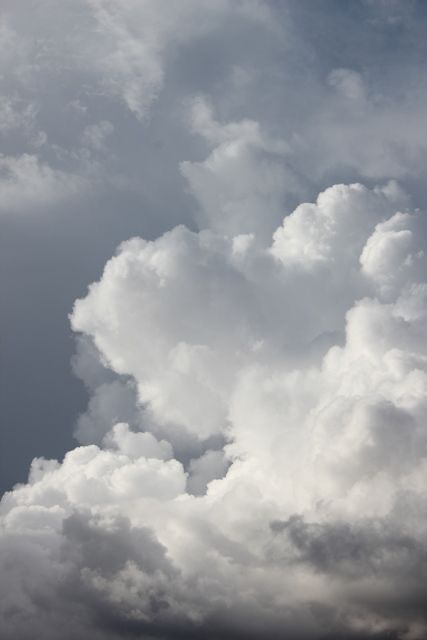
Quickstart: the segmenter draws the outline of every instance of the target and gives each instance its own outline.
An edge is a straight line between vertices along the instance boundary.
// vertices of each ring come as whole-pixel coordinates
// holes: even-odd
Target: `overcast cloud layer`
[[[241,638],[423,640],[427,637],[427,281],[425,32],[427,12],[423,2],[203,0],[79,0],[4,3],[0,23],[0,140],[0,223],[4,228],[5,283],[18,322],[4,321],[17,362],[4,367],[5,397],[16,386],[14,368],[32,368],[19,398],[29,401],[28,418],[15,442],[5,411],[5,457],[19,468],[27,455],[52,450],[49,433],[38,426],[63,416],[63,424],[55,424],[58,460],[40,455],[33,460],[28,480],[5,493],[0,503],[0,633],[2,640],[223,639]],[[51,365],[54,351],[81,384],[77,395],[68,377]],[[49,255],[30,278],[32,255]],[[46,412],[33,416],[30,387]],[[74,356],[68,361],[68,323],[72,326]],[[26,241],[10,248],[8,237]],[[61,312],[64,324],[48,323]]]

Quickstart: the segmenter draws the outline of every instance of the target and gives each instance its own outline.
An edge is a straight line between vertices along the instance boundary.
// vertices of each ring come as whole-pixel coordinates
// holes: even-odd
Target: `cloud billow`
[[[220,123],[208,101],[197,97],[190,108],[191,129],[206,141],[206,159],[182,161],[180,170],[197,205],[194,229],[179,224],[152,241],[135,236],[121,244],[99,278],[75,304],[69,320],[79,342],[72,366],[91,394],[87,410],[79,419],[75,434],[80,444],[59,460],[34,459],[28,481],[5,494],[0,504],[0,616],[4,640],[40,638],[70,640],[136,638],[313,638],[422,640],[427,634],[426,608],[427,350],[426,220],[395,180],[377,180],[378,184],[337,183],[321,190],[316,198],[286,210],[286,204],[303,191],[291,148],[252,118]],[[172,26],[159,20],[146,62],[154,67],[145,87],[134,82],[140,71],[132,42],[105,57],[106,91],[121,98],[140,120],[161,90],[163,42]],[[365,110],[367,97],[360,75],[339,69],[328,78],[339,98]],[[109,3],[91,2],[97,20],[122,43],[124,2],[117,3],[113,20]],[[107,125],[86,131],[86,139],[99,150],[115,129]],[[267,20],[256,2],[242,3],[252,18]],[[53,180],[49,172],[27,157],[34,175]],[[193,2],[185,2],[183,16],[192,11]],[[219,2],[221,13],[229,3]]]
[[[94,637],[206,635],[211,625],[226,625],[218,634],[288,634],[310,638],[336,636],[421,638],[424,630],[426,432],[424,427],[426,368],[425,337],[426,293],[422,214],[410,211],[408,197],[393,183],[371,189],[358,184],[332,186],[314,202],[299,205],[276,229],[268,243],[253,230],[231,236],[209,228],[196,233],[179,226],[151,243],[137,237],[122,244],[86,297],[76,302],[71,318],[73,329],[91,341],[79,351],[80,371],[84,378],[86,352],[119,377],[109,382],[92,375],[92,387],[102,421],[79,424],[79,436],[86,444],[68,453],[63,462],[35,460],[29,482],[6,495],[2,504],[5,597],[2,601],[6,638],[26,637],[30,623],[47,637],[56,637],[50,626],[68,620],[64,637]],[[105,421],[126,411],[132,424],[118,423],[105,432]],[[237,146],[233,164],[246,163],[245,148]],[[111,396],[112,385],[128,387],[127,395]],[[181,455],[184,441],[196,452],[190,460]]]

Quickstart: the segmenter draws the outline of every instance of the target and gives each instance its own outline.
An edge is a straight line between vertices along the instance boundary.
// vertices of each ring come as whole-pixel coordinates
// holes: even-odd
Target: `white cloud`
[[[69,633],[78,638],[98,626],[85,618],[95,606],[109,607],[111,619],[141,630],[165,629],[166,637],[173,637],[176,626],[196,630],[228,611],[231,623],[246,632],[256,619],[269,634],[281,629],[315,638],[320,627],[335,635],[358,632],[368,638],[379,628],[421,637],[425,630],[421,608],[407,609],[402,594],[408,589],[421,594],[424,582],[419,564],[425,552],[424,506],[427,440],[424,425],[427,386],[426,315],[422,261],[423,234],[413,232],[423,219],[418,213],[395,213],[406,197],[393,185],[370,190],[360,185],[337,185],[320,194],[316,204],[301,204],[274,234],[271,246],[221,236],[211,231],[194,233],[180,227],[151,243],[137,238],[124,243],[84,300],[77,301],[72,317],[73,327],[93,340],[105,366],[134,380],[139,402],[129,393],[121,409],[113,388],[123,393],[127,385],[94,373],[90,362],[95,354],[82,343],[76,366],[95,390],[89,414],[94,422],[79,422],[79,438],[103,437],[102,448],[89,444],[69,452],[62,463],[35,461],[29,483],[6,495],[2,503],[3,532],[37,551],[38,561],[22,559],[30,575],[43,575],[43,590],[60,574],[69,586],[68,607],[86,612]],[[173,440],[176,430],[188,431],[206,444],[183,465],[175,457]],[[14,577],[15,600],[28,617],[39,611],[34,587],[24,592],[21,582]],[[120,423],[103,433],[115,410],[132,412],[133,427]],[[381,608],[365,595],[375,592],[385,605]],[[304,233],[311,232],[309,250],[304,253]],[[22,633],[22,616],[9,627]],[[55,616],[76,616],[57,607]],[[389,607],[390,593],[399,606]]]
[[[423,640],[426,634],[425,595],[427,434],[425,424],[427,401],[427,303],[425,219],[394,181],[371,188],[355,182],[323,188],[314,202],[303,202],[289,211],[289,202],[304,190],[312,167],[316,178],[336,162],[368,176],[407,174],[425,143],[391,130],[403,114],[394,106],[386,123],[364,75],[345,68],[325,72],[328,97],[318,98],[301,139],[302,122],[286,140],[253,117],[220,122],[206,99],[194,100],[190,126],[208,147],[208,157],[181,163],[181,171],[198,203],[198,232],[180,225],[152,241],[136,237],[121,244],[100,278],[74,306],[70,323],[81,338],[73,366],[90,393],[89,408],[78,420],[76,434],[80,444],[60,461],[35,459],[28,480],[6,494],[0,504],[0,612],[5,640],[56,639],[59,629],[64,640],[115,640],[128,634],[143,637],[208,637],[373,638],[387,635],[396,640]],[[79,60],[72,58],[73,69],[86,65],[90,86],[121,102],[142,122],[161,90],[167,61],[177,46],[243,16],[271,27],[268,7],[257,2],[178,3],[159,13],[157,2],[90,0],[77,6],[92,11],[93,22],[65,48],[84,42]],[[5,211],[43,204],[79,193],[86,181],[31,153],[1,157],[0,193]],[[92,118],[76,99],[66,101],[73,105],[79,148],[55,146],[59,161],[72,156],[90,169],[92,152],[102,156],[119,129],[107,116]],[[387,155],[390,146],[408,138],[410,154]],[[8,132],[17,128],[11,108],[5,103],[3,121]],[[15,32],[2,30],[1,35],[13,44]],[[304,175],[294,168],[307,160]]]
[[[22,210],[41,207],[52,202],[56,202],[79,193],[87,186],[83,177],[56,169],[41,161],[35,154],[23,154],[19,156],[0,156],[0,188],[1,210],[7,213]]]
[[[378,188],[371,191],[359,184],[334,186],[320,194],[316,204],[302,204],[291,214],[284,219],[283,226],[275,232],[272,253],[286,265],[298,265],[304,269],[309,269],[320,264],[344,266],[347,261],[354,262],[354,254],[359,255],[367,233],[373,229],[376,221],[380,221],[393,206],[398,208],[407,205],[406,197],[393,182],[382,188]]]
[[[424,232],[417,217],[402,213],[396,213],[392,218],[377,225],[374,232],[366,244],[360,258],[363,272],[375,282],[383,295],[392,292],[406,284],[422,279],[426,268],[424,250],[416,246],[416,234]]]
[[[299,191],[300,187],[298,180],[287,162],[288,146],[284,140],[271,139],[267,134],[262,132],[258,122],[247,120],[222,125],[214,120],[210,107],[205,101],[199,99],[194,102],[192,113],[192,127],[194,132],[202,135],[213,148],[207,159],[201,162],[181,162],[181,171],[189,184],[190,190],[200,204],[199,217],[200,225],[231,234],[256,232],[263,239],[269,236],[282,217],[286,196]]]
[[[133,433],[129,430],[129,426],[123,423],[117,423],[104,439],[105,446],[117,449],[132,458],[139,458],[141,457],[165,460],[172,458],[172,449],[169,443],[165,441],[158,442],[151,433]]]

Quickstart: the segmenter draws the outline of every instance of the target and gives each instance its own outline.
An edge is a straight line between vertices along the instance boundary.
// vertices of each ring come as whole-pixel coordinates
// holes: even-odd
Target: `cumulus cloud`
[[[214,119],[209,105],[201,98],[194,102],[192,113],[192,128],[194,132],[204,137],[213,150],[203,162],[181,162],[181,172],[188,181],[191,192],[200,203],[199,217],[201,225],[234,235],[254,232],[263,237],[274,229],[281,218],[286,197],[291,193],[297,193],[301,187],[288,159],[289,151],[287,143],[283,140],[272,138],[261,130],[258,122],[250,120],[229,123],[222,125]]]
[[[301,195],[308,187],[298,167],[306,145],[313,146],[312,163],[321,164],[310,123],[302,143],[298,136],[280,136],[254,117],[224,119],[206,98],[191,101],[190,128],[206,147],[206,156],[182,161],[179,168],[197,207],[192,230],[182,224],[151,240],[135,237],[122,243],[85,295],[76,301],[69,320],[79,342],[72,366],[90,393],[89,405],[75,426],[79,445],[59,460],[34,459],[28,481],[5,494],[0,504],[0,614],[4,640],[56,639],[59,627],[64,640],[138,638],[331,638],[423,640],[427,633],[426,607],[427,341],[426,220],[393,178],[374,185],[336,182],[307,202]],[[92,0],[83,4],[97,24],[88,73],[97,73],[98,86],[143,122],[165,82],[165,62],[179,42],[205,34],[208,28],[242,16],[273,29],[270,8],[257,2],[182,3],[163,14],[150,2]],[[375,123],[379,111],[368,82],[358,70],[328,67],[323,79],[329,93],[315,117],[316,141],[340,129],[344,110],[351,124],[348,140],[360,133],[365,114]],[[67,191],[67,179],[32,155],[2,158],[6,176],[0,184],[6,203]],[[321,148],[330,152],[315,174],[320,176],[328,163],[348,161],[372,178],[404,164],[400,155],[384,163],[359,144],[346,149],[331,136]],[[78,141],[89,154],[103,154],[116,134],[115,122],[99,117],[79,127]],[[6,107],[4,119],[10,131],[15,126]],[[84,118],[86,113],[75,101],[72,109]],[[366,153],[373,164],[362,167]]]
[[[422,638],[425,633],[425,483],[427,443],[424,425],[427,373],[426,368],[424,219],[395,182],[370,189],[359,184],[336,185],[319,194],[316,203],[301,203],[272,234],[233,234],[214,228],[195,232],[179,226],[151,243],[137,237],[122,244],[86,297],[76,302],[71,318],[73,329],[83,336],[74,366],[93,393],[87,414],[80,418],[77,435],[86,444],[68,453],[63,462],[35,460],[28,483],[14,488],[2,501],[4,565],[9,593],[3,605],[6,638],[25,637],[36,628],[45,631],[54,620],[68,620],[65,637],[117,637],[128,632],[144,636],[189,637],[234,637],[245,634],[315,638],[328,636]],[[198,114],[215,145],[244,134],[259,141],[257,127],[251,122],[220,126],[206,113]],[[23,546],[26,552],[13,567],[6,561]],[[184,457],[179,433],[191,445]],[[253,198],[253,183],[248,184],[247,197]],[[247,159],[237,155],[236,168]]]

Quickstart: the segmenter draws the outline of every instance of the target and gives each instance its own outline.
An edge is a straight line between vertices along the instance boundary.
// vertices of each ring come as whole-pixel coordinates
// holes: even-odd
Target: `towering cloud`
[[[0,503],[0,620],[2,640],[88,640],[204,638],[214,640],[248,638],[423,640],[427,635],[427,427],[427,239],[425,214],[413,205],[407,191],[391,178],[410,171],[415,158],[377,157],[359,139],[352,150],[347,143],[353,136],[367,140],[381,109],[360,72],[336,65],[324,78],[332,97],[322,100],[304,135],[282,136],[252,116],[224,121],[206,97],[189,100],[189,129],[206,147],[205,158],[182,160],[178,169],[194,202],[193,226],[175,225],[155,239],[132,238],[123,242],[84,296],[75,301],[70,320],[77,346],[72,365],[89,392],[89,404],[75,426],[78,445],[61,460],[34,459],[28,481],[7,492]],[[83,4],[97,26],[88,74],[95,74],[106,95],[123,103],[140,125],[161,92],[167,56],[187,39],[203,37],[214,24],[245,18],[276,32],[270,6],[257,2],[182,2],[163,15],[153,2],[91,0]],[[9,176],[0,181],[0,190],[12,199],[37,199],[42,191],[55,196],[85,187],[82,177],[50,168],[31,155],[0,159]],[[80,131],[83,165],[93,167],[115,133],[115,125],[103,118]],[[309,200],[303,197],[336,161],[365,175],[366,182],[334,183]],[[345,145],[335,138],[345,109],[348,127]],[[379,129],[378,138],[391,147],[399,135]],[[250,76],[235,68],[232,82],[250,83]],[[6,104],[3,120],[13,130],[15,118]],[[320,164],[318,143],[324,136],[325,165]],[[422,138],[411,148],[422,154]],[[299,170],[309,155],[305,177]],[[308,185],[311,163],[317,167]]]
[[[392,637],[419,640],[425,635],[425,487],[427,467],[426,398],[426,332],[427,296],[424,218],[395,183],[369,189],[360,184],[336,185],[320,193],[315,203],[302,203],[269,234],[278,206],[274,196],[275,170],[250,149],[281,153],[280,144],[263,143],[256,123],[243,122],[221,127],[198,112],[199,125],[217,145],[204,163],[183,167],[207,221],[214,213],[205,204],[215,187],[226,205],[219,205],[219,225],[196,232],[179,226],[152,242],[137,237],[122,244],[86,297],[77,301],[70,319],[74,330],[83,336],[74,366],[93,391],[88,413],[79,420],[78,437],[85,444],[68,453],[63,462],[35,460],[28,483],[7,494],[2,503],[2,612],[5,638],[55,637],[60,623],[63,638],[176,637],[223,637],[291,635],[295,637]],[[237,228],[246,200],[263,213],[264,232],[251,227]],[[262,172],[249,181],[241,178],[259,162],[272,181],[264,191]],[[246,197],[237,206],[239,189]]]

